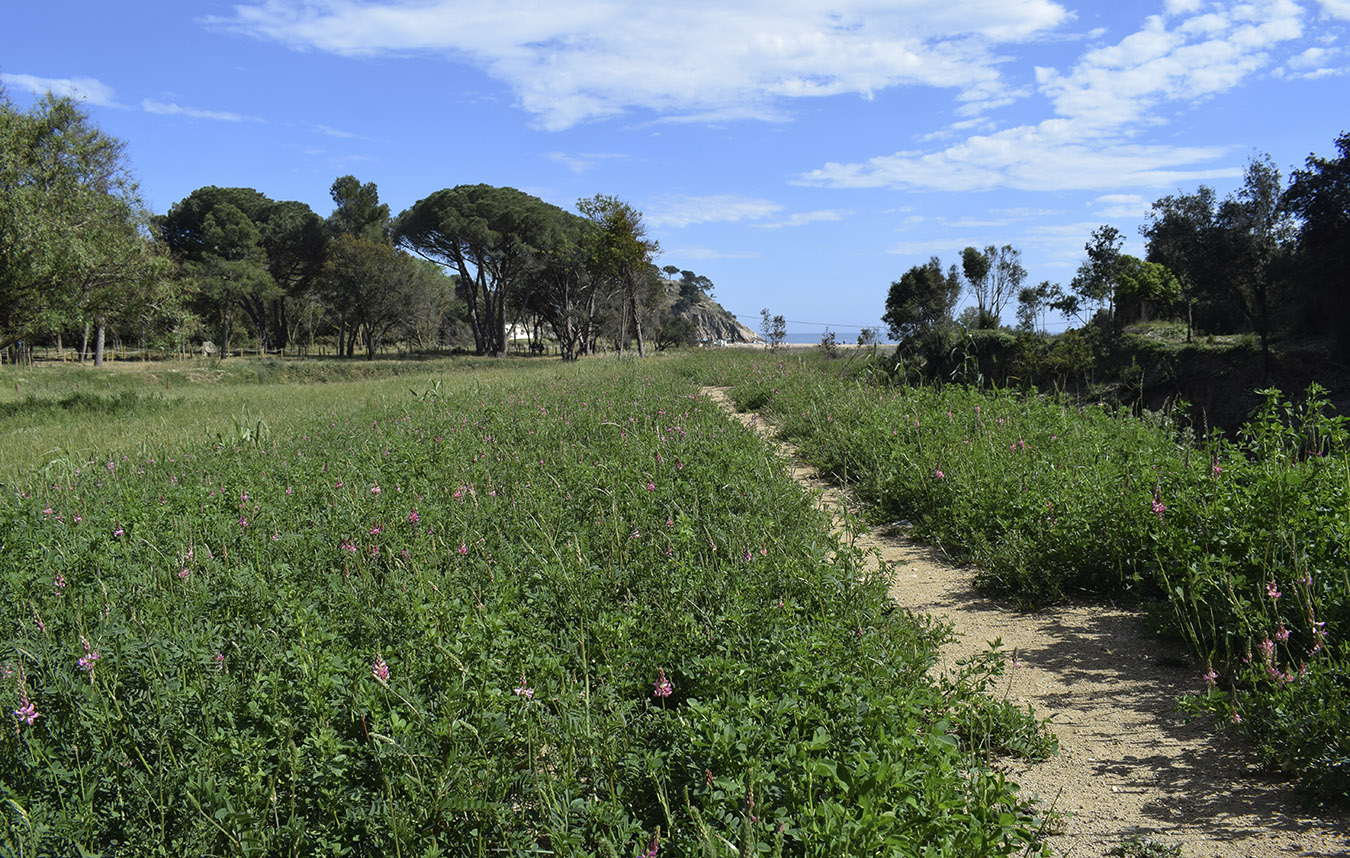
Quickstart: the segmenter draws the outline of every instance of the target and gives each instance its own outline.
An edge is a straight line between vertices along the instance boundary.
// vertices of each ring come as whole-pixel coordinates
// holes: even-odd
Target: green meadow
[[[87,370],[47,366],[0,372],[0,686],[8,727],[0,732],[0,852],[15,855],[837,855],[841,854],[1006,855],[1037,851],[1041,811],[999,772],[1002,760],[1054,752],[1045,726],[995,693],[1003,658],[994,650],[944,678],[930,671],[949,629],[889,602],[885,582],[840,540],[766,447],[697,392],[710,375],[745,369],[689,357],[638,362],[438,361],[363,364],[232,360]]]

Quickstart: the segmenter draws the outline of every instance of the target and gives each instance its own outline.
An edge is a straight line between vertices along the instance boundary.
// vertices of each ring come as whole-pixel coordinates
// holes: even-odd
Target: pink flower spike
[[[388,684],[390,676],[388,665],[383,658],[377,655],[372,663],[371,672],[373,677],[379,682],[384,685]]]
[[[1211,687],[1215,685],[1218,678],[1217,674],[1212,667],[1202,676],[1207,685]]]
[[[1267,586],[1267,595],[1273,600],[1278,600],[1282,595],[1275,581],[1271,580]]]
[[[653,696],[662,699],[669,697],[673,692],[673,686],[667,677],[663,669],[659,669],[658,674],[658,678],[654,684]]]
[[[465,543],[461,542],[457,549],[457,553],[461,555],[467,555],[468,551],[467,545]]]
[[[945,476],[944,472],[940,469],[935,469],[935,478],[939,480],[945,480]]]
[[[21,705],[19,709],[14,710],[14,716],[31,727],[39,715],[34,705],[26,696],[22,698]]]

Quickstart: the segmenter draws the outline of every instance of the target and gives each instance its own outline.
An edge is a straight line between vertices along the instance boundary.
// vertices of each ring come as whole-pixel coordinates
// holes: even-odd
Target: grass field
[[[696,383],[719,366],[690,358],[563,366],[549,361],[376,363],[246,361],[105,371],[44,367],[0,372],[0,663],[11,728],[0,741],[0,853],[18,855],[463,855],[1014,854],[1036,850],[1038,816],[995,767],[1000,756],[1042,757],[1054,744],[1034,717],[990,693],[1003,658],[990,652],[947,679],[929,673],[947,629],[899,610],[759,441],[698,395]]]

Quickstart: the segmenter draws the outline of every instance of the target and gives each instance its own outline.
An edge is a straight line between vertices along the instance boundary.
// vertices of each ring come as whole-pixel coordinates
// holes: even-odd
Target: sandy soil
[[[889,532],[868,531],[850,534],[857,545],[874,552],[893,573],[892,596],[904,606],[949,618],[959,638],[941,654],[946,666],[1000,638],[1006,650],[1016,652],[1018,663],[1007,678],[1008,699],[1032,706],[1039,717],[1050,716],[1062,750],[1047,763],[1014,766],[1010,774],[1026,794],[1036,796],[1062,816],[1048,841],[1057,855],[1087,858],[1105,856],[1130,837],[1181,848],[1181,855],[1223,858],[1350,855],[1350,820],[1345,813],[1307,810],[1289,783],[1259,771],[1252,751],[1233,737],[1214,733],[1208,723],[1187,722],[1175,707],[1179,695],[1202,687],[1198,670],[1144,629],[1137,611],[1102,605],[1061,606],[1034,614],[1019,613],[991,601],[974,590],[972,570],[953,565],[933,549],[907,541],[899,527]],[[736,413],[721,388],[703,391],[730,414],[774,443],[794,478],[818,497],[820,505],[834,514],[837,528],[843,529],[842,511],[853,501],[798,460],[794,447],[772,439],[772,427],[757,415]]]

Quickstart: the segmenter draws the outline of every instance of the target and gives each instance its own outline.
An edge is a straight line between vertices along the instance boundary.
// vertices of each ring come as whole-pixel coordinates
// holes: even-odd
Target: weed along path
[[[908,541],[902,534],[858,529],[848,537],[893,570],[892,595],[904,607],[948,618],[958,636],[943,652],[944,669],[1000,638],[1006,651],[1017,655],[998,691],[1019,705],[1030,704],[1038,717],[1051,717],[1061,751],[1047,763],[1012,765],[1010,775],[1027,795],[1037,796],[1056,814],[1048,840],[1056,855],[1084,858],[1113,855],[1153,858],[1173,855],[1236,858],[1272,856],[1342,856],[1350,854],[1350,820],[1343,814],[1306,811],[1288,783],[1261,772],[1250,749],[1231,737],[1217,735],[1200,719],[1187,723],[1174,704],[1181,694],[1196,689],[1202,679],[1183,656],[1146,631],[1137,612],[1103,605],[1063,606],[1032,614],[1013,612],[974,591],[971,570],[949,564],[937,551]],[[796,448],[772,438],[772,427],[756,414],[737,413],[723,388],[705,388],[703,392],[736,419],[775,443],[796,481],[815,493],[843,532],[850,498],[798,461]]]

